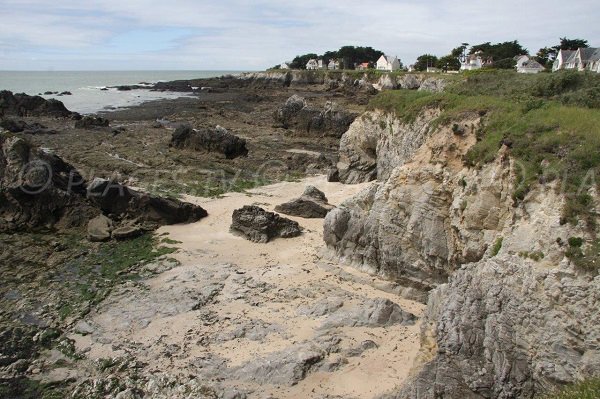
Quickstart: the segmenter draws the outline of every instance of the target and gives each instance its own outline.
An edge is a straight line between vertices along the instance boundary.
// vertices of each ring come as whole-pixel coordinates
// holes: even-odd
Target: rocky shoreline
[[[465,161],[487,124],[486,112],[465,110],[440,123],[443,110],[437,101],[406,117],[370,105],[380,89],[441,92],[452,83],[437,75],[289,72],[256,73],[209,79],[159,83],[144,89],[189,92],[191,97],[149,102],[140,106],[83,116],[70,112],[58,101],[0,92],[0,213],[1,273],[5,282],[0,288],[0,396],[8,397],[223,398],[379,398],[532,398],[555,387],[600,374],[599,273],[581,267],[567,255],[594,242],[589,229],[563,222],[564,199],[551,181],[538,184],[522,200],[515,199],[516,162],[505,139],[489,162],[475,167]]]

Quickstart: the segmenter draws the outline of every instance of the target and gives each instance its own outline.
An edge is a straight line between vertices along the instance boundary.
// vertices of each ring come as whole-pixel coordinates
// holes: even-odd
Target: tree
[[[539,50],[536,55],[536,60],[541,64],[547,67],[552,64],[555,58],[557,53],[555,49],[554,48],[544,47]]]
[[[565,38],[560,38],[560,44],[558,45],[553,48],[557,50],[557,54],[560,49],[564,50],[576,50],[580,48],[587,48],[589,47],[588,42],[587,40],[579,39],[569,39]]]
[[[416,62],[414,65],[415,70],[419,71],[423,71],[427,70],[428,67],[432,67],[437,65],[438,61],[438,58],[434,55],[429,54],[425,54],[418,57]]]
[[[445,71],[450,70],[459,70],[460,68],[460,64],[459,57],[462,52],[458,55],[450,54],[440,58],[437,62],[436,66],[441,69]]]
[[[515,65],[514,57],[519,55],[528,54],[528,50],[521,46],[517,40],[493,44],[488,42],[472,46],[470,50],[470,54],[481,52],[482,57],[487,58],[491,57],[496,68],[509,69],[513,68]]]

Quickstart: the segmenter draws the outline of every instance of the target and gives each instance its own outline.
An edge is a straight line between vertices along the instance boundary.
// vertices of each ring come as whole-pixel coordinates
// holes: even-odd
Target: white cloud
[[[555,44],[561,36],[586,38],[594,45],[600,46],[600,6],[596,0],[574,0],[570,2],[506,0],[502,2],[441,0],[427,2],[412,0],[339,1],[305,0],[287,4],[280,1],[262,0],[251,2],[240,0],[224,1],[171,0],[165,3],[140,0],[93,0],[87,1],[59,0],[51,5],[41,0],[2,0],[4,10],[0,17],[0,69],[29,68],[24,59],[36,57],[37,68],[60,67],[67,64],[90,70],[99,65],[113,65],[112,69],[140,68],[155,69],[167,68],[188,69],[261,69],[309,51],[321,52],[345,45],[369,45],[401,57],[405,63],[411,63],[421,53],[444,54],[464,41],[472,43],[493,42],[517,39],[532,52],[543,46]],[[125,61],[122,54],[111,54],[109,44],[119,40],[120,35],[135,29],[184,29],[190,32],[176,39],[169,50],[140,52],[134,47]]]

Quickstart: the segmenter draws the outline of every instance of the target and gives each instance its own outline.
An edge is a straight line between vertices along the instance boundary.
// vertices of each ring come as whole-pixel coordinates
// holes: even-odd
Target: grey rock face
[[[286,128],[294,128],[300,134],[341,137],[346,131],[357,116],[356,114],[347,112],[339,108],[337,104],[330,102],[326,103],[324,109],[308,106],[305,99],[294,94],[279,108],[274,112],[274,118],[277,125]]]
[[[301,197],[275,207],[275,211],[281,213],[292,216],[296,216],[306,218],[324,218],[326,215],[333,207],[327,203],[327,199],[324,193],[312,186],[308,186]]]
[[[361,305],[347,311],[338,311],[334,313],[323,322],[321,328],[325,329],[348,326],[351,327],[385,327],[395,325],[413,325],[416,321],[416,317],[412,314],[401,309],[401,307],[388,299],[382,299],[380,298],[367,301]]]
[[[240,234],[250,241],[261,243],[266,243],[277,237],[286,238],[298,237],[301,233],[301,228],[297,222],[284,218],[274,213],[265,210],[257,206],[244,206],[243,208],[235,210],[232,217],[231,231]]]
[[[354,122],[343,136],[340,142],[339,160],[337,165],[340,181],[347,184],[361,183],[377,179],[384,181],[389,177],[393,169],[400,166],[409,160],[431,134],[429,122],[437,115],[439,111],[432,110],[420,116],[413,123],[403,123],[391,115],[385,115],[378,112],[364,114]]]
[[[247,156],[248,152],[246,145],[246,140],[232,134],[225,129],[219,126],[213,129],[204,128],[196,130],[188,125],[180,125],[174,132],[171,139],[170,146],[177,148],[186,148],[198,151],[216,152],[222,154],[228,159],[232,159],[242,156]]]
[[[423,335],[436,349],[415,379],[392,398],[453,398],[457,397],[498,398],[531,398],[547,391],[550,387],[596,375],[600,372],[600,351],[596,342],[600,334],[600,313],[596,310],[600,296],[600,276],[581,278],[576,271],[567,266],[552,270],[540,270],[530,264],[524,264],[522,258],[507,256],[470,265],[456,272],[447,284],[433,292],[428,305],[427,318],[423,326]]]

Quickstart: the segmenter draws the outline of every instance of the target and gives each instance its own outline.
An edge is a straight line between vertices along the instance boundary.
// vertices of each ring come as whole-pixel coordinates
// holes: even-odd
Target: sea
[[[0,71],[0,90],[9,90],[15,93],[25,93],[31,95],[40,95],[45,98],[55,98],[63,102],[69,110],[85,114],[93,113],[103,110],[108,110],[134,106],[149,101],[160,99],[167,99],[187,96],[190,94],[175,92],[162,92],[140,89],[128,91],[120,91],[112,87],[122,85],[129,85],[150,84],[162,81],[208,78],[232,74],[238,74],[245,71],[189,71],[179,70],[177,71]],[[60,96],[55,94],[43,95],[47,92],[69,92],[73,94]]]

